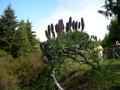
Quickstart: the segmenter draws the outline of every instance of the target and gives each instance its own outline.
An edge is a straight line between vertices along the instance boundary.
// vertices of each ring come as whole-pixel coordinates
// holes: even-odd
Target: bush
[[[3,56],[7,55],[7,51],[6,53],[5,51],[0,49],[0,57]]]
[[[22,57],[19,59],[15,61],[15,60],[10,63],[9,68],[11,68],[12,69],[14,74],[17,75],[19,81],[18,85],[22,88],[28,87],[31,83],[32,85],[35,79],[41,71],[42,70],[44,66],[41,62],[40,59],[40,55],[36,54],[30,54],[25,57]]]
[[[6,61],[6,58],[2,58],[2,61],[0,61],[0,90],[17,90],[17,84],[18,80],[16,75],[13,74],[12,70],[8,68],[9,63]]]
[[[45,66],[44,65],[41,61],[40,56],[41,55],[35,54],[29,54],[25,57],[22,57],[18,59],[13,59],[12,57],[8,56],[7,55],[4,59],[5,62],[0,62],[0,69],[1,67],[0,72],[0,90],[18,90],[18,88],[27,90],[30,88],[28,87],[34,86],[34,83],[38,81],[37,80],[36,78],[40,77],[38,76],[41,75]]]

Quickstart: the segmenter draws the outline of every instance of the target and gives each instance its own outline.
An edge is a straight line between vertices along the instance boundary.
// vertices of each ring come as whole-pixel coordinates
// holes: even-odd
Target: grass
[[[59,81],[64,88],[66,90],[120,90],[120,76],[119,78],[120,74],[120,59],[117,59],[115,60],[101,61],[100,64],[100,70],[94,70],[89,67],[89,66],[82,64],[84,65],[77,64],[79,63],[72,62],[72,64],[67,66],[66,69],[62,69],[64,70],[61,76],[60,75],[59,73]],[[68,64],[69,60],[66,60],[67,64]]]

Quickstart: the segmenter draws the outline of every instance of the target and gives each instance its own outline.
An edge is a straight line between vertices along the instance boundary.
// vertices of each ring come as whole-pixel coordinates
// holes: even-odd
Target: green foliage
[[[88,42],[89,38],[89,35],[87,33],[78,31],[73,31],[75,32],[70,32],[66,33],[64,32],[60,33],[56,39],[51,39],[46,42],[45,48],[44,52],[43,52],[46,57],[47,55],[50,62],[51,63],[53,63],[50,65],[55,65],[60,64],[61,60],[61,58],[63,58],[66,54],[65,52],[69,50],[69,48],[73,47],[75,45],[79,45],[80,42],[82,45],[82,49],[91,48],[95,47],[91,45],[88,44],[91,42]],[[52,54],[53,54],[53,55],[49,55]],[[52,53],[53,51],[54,53]],[[55,54],[55,57],[54,55]]]
[[[103,47],[105,47],[110,46],[109,41],[109,35],[108,34],[106,35],[105,36],[101,43]]]
[[[9,46],[9,42],[4,38],[0,38],[0,49],[5,50],[3,51],[7,51],[7,50]]]
[[[65,89],[66,90],[83,90],[87,88],[87,89],[92,90],[104,90],[102,89],[109,90],[119,90],[120,88],[120,78],[118,77],[120,73],[120,69],[119,67],[120,63],[120,59],[115,59],[117,60],[110,60],[102,62],[100,62],[100,70],[91,70],[88,66],[87,69],[84,69],[85,67],[81,65],[78,65],[79,70],[75,71],[73,70],[75,69],[70,70],[70,71],[68,70],[70,69],[72,68],[67,68],[67,72],[68,71],[70,72],[68,73],[67,74],[67,79],[63,79],[66,73],[64,73],[64,75],[59,76],[59,78],[61,82]],[[74,62],[73,64],[70,64],[74,66]],[[72,69],[73,68],[74,68],[73,66]],[[76,67],[75,68],[76,70]]]
[[[120,41],[120,6],[119,8],[120,4],[120,1],[118,0],[105,0],[105,5],[102,7],[106,10],[99,10],[98,12],[106,16],[107,17],[112,17],[113,21],[112,19],[109,26],[108,25],[109,34],[105,36],[104,41],[103,39],[103,44],[106,48],[106,46],[111,46],[109,45],[115,44],[116,41]]]
[[[50,27],[50,25],[48,25],[48,29],[44,31],[48,40],[44,42],[41,42],[40,45],[41,49],[43,53],[43,57],[42,60],[50,66],[52,70],[53,69],[58,70],[58,73],[56,74],[61,75],[66,74],[69,72],[65,73],[66,69],[68,69],[65,63],[67,59],[68,59],[72,60],[76,62],[80,65],[85,64],[90,66],[94,69],[99,69],[99,61],[94,53],[97,53],[94,50],[94,49],[99,43],[99,41],[97,41],[97,37],[93,35],[93,36],[90,37],[87,33],[83,31],[85,24],[84,26],[84,21],[82,17],[81,19],[81,23],[77,21],[72,20],[71,16],[69,19],[69,22],[66,23],[66,29],[64,26],[63,21],[62,19],[58,20],[58,22],[55,26],[55,31],[54,31],[52,23]],[[53,32],[57,34],[55,36],[53,33]],[[62,65],[64,67],[61,69]],[[80,24],[81,26],[81,31],[80,28]],[[76,69],[78,69],[77,67]],[[70,70],[70,67],[69,68]]]
[[[53,90],[52,87],[51,78],[51,74],[50,76],[51,72],[51,67],[50,67],[46,65],[45,68],[44,67],[41,71],[41,74],[40,72],[37,78],[35,78],[36,83],[35,81],[34,84],[30,85],[27,89],[34,90],[40,90],[38,89],[43,90]]]
[[[32,31],[32,27],[30,22],[28,19],[27,22],[23,22],[25,21],[23,20],[22,19],[18,25],[18,21],[16,19],[15,13],[13,9],[12,10],[11,5],[9,5],[4,11],[3,15],[1,15],[0,20],[0,49],[4,50],[5,51],[10,54],[15,58],[26,55],[28,53],[38,53],[40,52],[39,45],[39,40],[36,39],[36,35],[33,33],[36,33]]]
[[[26,57],[20,58],[21,59],[17,62],[15,61],[12,63],[11,62],[11,67],[13,71],[14,69],[14,74],[16,74],[19,81],[18,86],[19,84],[20,88],[26,89],[34,85],[34,83],[38,80],[35,78],[38,78],[38,75],[41,74],[43,73],[41,73],[44,67],[44,66],[41,62],[39,57],[41,57],[37,54],[28,54]],[[15,62],[17,63],[13,63]],[[14,68],[15,67],[17,68]]]
[[[111,42],[115,43],[118,39],[119,41],[119,30],[118,32],[119,29],[117,20],[115,19],[114,21],[113,19],[108,27],[109,33],[109,37],[111,41]]]
[[[16,32],[16,36],[15,43],[13,45],[13,50],[12,48],[11,53],[13,57],[17,57],[26,55],[26,53],[30,52],[30,42],[29,42],[26,28],[26,25],[22,19],[20,23],[19,22],[18,30]]]
[[[105,0],[105,5],[103,5],[103,8],[106,10],[98,10],[98,13],[102,14],[107,17],[113,17],[111,16],[116,17],[116,15],[119,21],[119,17],[120,13],[119,14],[120,8],[119,7],[120,1],[118,0]]]
[[[114,20],[111,20],[110,25],[109,24],[108,29],[109,33],[107,34],[102,42],[102,45],[105,47],[110,46],[116,43],[117,40],[118,42],[119,38],[119,33],[118,29],[119,29],[117,20],[116,19],[112,19]]]
[[[97,41],[97,37],[96,36],[92,36],[90,37],[87,33],[83,31],[84,27],[84,21],[82,17],[81,20],[81,31],[80,29],[80,25],[78,28],[78,24],[77,21],[71,20],[73,18],[70,18],[69,22],[66,23],[66,26],[67,24],[65,31],[63,27],[64,26],[63,21],[62,19],[58,20],[58,24],[55,25],[55,31],[50,26],[49,24],[48,26],[48,30],[45,31],[46,35],[47,38],[48,36],[48,40],[46,42],[42,42],[41,45],[41,50],[43,51],[43,55],[44,55],[43,61],[48,61],[49,64],[53,67],[57,67],[62,63],[63,63],[65,58],[69,58],[77,62],[83,62],[90,65],[94,68],[95,68],[94,65],[92,65],[91,61],[87,61],[90,60],[92,60],[96,62],[98,62],[98,61],[92,58],[93,59],[90,59],[93,54],[92,50],[97,46],[98,42],[95,41]],[[57,36],[55,37],[51,35],[51,32],[54,32],[56,31]],[[71,23],[72,21],[72,25]]]
[[[0,72],[0,89],[3,90],[40,90],[38,89],[43,90],[51,90],[46,88],[50,88],[50,82],[48,82],[50,77],[48,77],[50,73],[49,73],[51,69],[50,68],[46,66],[41,62],[40,55],[31,53],[32,54],[28,54],[26,57],[22,57],[18,59],[15,59],[10,56],[8,56],[0,57],[0,69],[1,67]]]
[[[1,31],[0,39],[2,39],[3,40],[4,38],[4,41],[8,43],[8,45],[6,47],[6,48],[0,48],[8,52],[10,52],[12,46],[14,42],[15,36],[15,28],[17,27],[17,23],[18,23],[16,19],[16,16],[14,15],[14,11],[11,7],[11,5],[9,5],[4,11],[3,15],[1,15],[0,22],[0,33]],[[1,43],[3,42],[0,42],[0,45],[3,47],[5,47],[1,45],[5,45]]]
[[[30,44],[30,51],[33,52],[39,52],[40,51],[39,48],[38,43],[39,45],[39,40],[36,39],[36,36],[34,31],[32,31],[32,28],[31,23],[28,19],[26,23],[26,28],[29,42]]]
[[[0,57],[3,56],[7,55],[7,51],[6,53],[5,51],[0,49]]]
[[[69,22],[66,23],[66,28],[64,27],[63,20],[61,19],[57,21],[59,22],[55,25],[55,29],[54,31],[53,24],[49,25],[48,24],[48,29],[44,31],[48,40],[45,42],[41,42],[40,45],[41,49],[43,53],[43,55],[42,60],[50,66],[51,70],[55,70],[59,69],[61,74],[61,71],[64,73],[64,70],[61,70],[60,69],[61,65],[64,64],[66,59],[70,59],[78,63],[84,63],[89,65],[94,69],[98,69],[99,65],[98,60],[94,59],[94,57],[92,57],[93,53],[93,49],[95,48],[98,43],[97,41],[97,37],[95,36],[91,36],[91,37],[85,32],[84,31],[84,26],[85,26],[83,18],[81,18],[81,25],[80,22],[72,20],[71,16],[69,19]],[[95,61],[95,64],[92,64],[92,59],[94,63]],[[96,62],[98,64],[95,66]],[[80,28],[80,24],[81,26],[81,31]],[[55,34],[56,32],[56,36]]]
[[[12,70],[8,67],[9,63],[6,59],[12,60],[13,59],[9,56],[3,56],[1,57],[0,58],[0,89],[3,90],[9,90],[7,89],[12,90],[18,90],[18,85],[17,87],[18,80],[16,76],[16,75],[13,74]]]

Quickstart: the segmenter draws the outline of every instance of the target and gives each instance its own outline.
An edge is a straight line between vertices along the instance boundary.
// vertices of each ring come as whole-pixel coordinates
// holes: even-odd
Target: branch
[[[74,53],[77,54],[84,58],[85,63],[91,66],[92,66],[93,69],[97,69],[92,63],[88,61],[84,54],[82,52],[71,49],[72,52],[76,52]]]
[[[55,71],[54,68],[51,75],[55,84],[58,89],[59,90],[64,90],[57,81],[56,77],[55,76]]]
[[[66,57],[69,58],[77,62],[84,62],[86,61],[82,60],[81,61],[75,57],[71,56]]]
[[[98,60],[94,58],[92,54],[91,54],[89,50],[86,50],[89,54],[93,61],[94,60],[96,62],[98,62]]]

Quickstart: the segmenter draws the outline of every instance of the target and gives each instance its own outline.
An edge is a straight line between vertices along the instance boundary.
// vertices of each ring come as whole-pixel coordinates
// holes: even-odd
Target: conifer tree
[[[28,19],[26,23],[26,29],[27,29],[28,39],[30,43],[31,48],[30,48],[31,49],[31,52],[36,52],[36,51],[39,51],[39,46],[38,46],[39,45],[39,41],[36,39],[36,36],[34,31],[32,31],[32,25],[31,25],[31,22]],[[38,46],[38,47],[37,46]]]
[[[21,20],[21,21],[18,26],[18,29],[16,33],[16,37],[13,51],[12,52],[14,57],[19,57],[17,56],[25,55],[25,54],[30,52],[30,43],[28,37],[26,25],[24,21],[25,20]],[[15,54],[14,52],[15,50]],[[16,54],[16,52],[17,52],[17,53]]]
[[[18,22],[16,19],[15,13],[13,9],[12,10],[11,5],[8,5],[8,6],[4,11],[3,15],[1,15],[0,22],[0,49],[2,49],[10,53],[12,51],[10,51],[15,39],[15,36],[16,30],[15,30],[17,26]],[[5,43],[5,47],[4,45]]]

